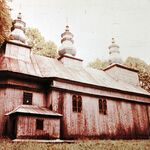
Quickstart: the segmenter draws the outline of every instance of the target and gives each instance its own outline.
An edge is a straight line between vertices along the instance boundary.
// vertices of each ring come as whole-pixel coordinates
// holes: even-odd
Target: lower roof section
[[[57,113],[49,110],[49,109],[41,107],[39,107],[35,105],[21,105],[17,107],[17,108],[10,112],[5,114],[6,115],[16,114],[17,113],[26,114],[41,115],[47,116],[60,117],[63,115],[58,113]]]

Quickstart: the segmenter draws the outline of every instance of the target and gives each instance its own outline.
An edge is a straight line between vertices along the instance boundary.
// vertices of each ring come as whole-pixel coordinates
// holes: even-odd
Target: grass
[[[150,150],[150,140],[95,140],[77,141],[74,143],[69,144],[65,143],[61,144],[43,143],[23,142],[12,142],[11,140],[7,140],[1,139],[0,142],[0,150]]]

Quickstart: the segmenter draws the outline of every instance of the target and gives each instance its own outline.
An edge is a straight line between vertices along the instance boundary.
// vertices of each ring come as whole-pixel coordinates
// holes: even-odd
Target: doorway
[[[17,125],[17,121],[16,117],[12,117],[11,119],[12,123],[11,128],[11,138],[14,139],[16,138]]]

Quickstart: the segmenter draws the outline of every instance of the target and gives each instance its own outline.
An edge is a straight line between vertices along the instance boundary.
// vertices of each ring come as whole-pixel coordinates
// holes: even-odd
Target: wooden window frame
[[[44,120],[42,119],[36,119],[36,130],[43,130],[44,128]]]
[[[99,113],[106,115],[107,115],[107,100],[105,99],[100,98],[98,104],[99,102]]]
[[[81,112],[82,110],[82,97],[80,96],[78,96],[77,104],[78,112]]]
[[[73,95],[72,98],[72,111],[75,112],[79,113],[82,112],[82,98],[79,94],[79,96]]]
[[[103,99],[103,114],[106,115],[107,113],[107,100],[105,99]]]
[[[25,92],[23,94],[23,104],[28,105],[32,105],[33,93]]]
[[[101,99],[99,99],[99,113],[103,113],[103,100]]]
[[[72,98],[72,102],[73,112],[78,112],[77,105],[77,99],[76,95],[73,95]]]

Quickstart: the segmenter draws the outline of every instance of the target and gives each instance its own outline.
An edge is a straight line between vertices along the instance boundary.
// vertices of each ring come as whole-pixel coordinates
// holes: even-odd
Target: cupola
[[[13,23],[12,31],[10,35],[10,38],[7,42],[6,40],[5,45],[3,50],[2,51],[4,56],[5,54],[5,57],[13,58],[14,59],[18,59],[24,61],[30,61],[31,48],[28,44],[27,46],[27,40],[25,34],[25,27],[26,25],[24,21],[22,21],[22,17],[20,12],[17,17],[18,18],[14,20]]]
[[[121,82],[125,82],[125,83],[134,85],[135,86],[139,86],[139,84],[138,71],[134,69],[132,69],[124,65],[123,66],[123,62],[120,56],[119,46],[116,44],[114,38],[112,38],[112,43],[109,47],[109,61],[110,65],[104,69],[103,70],[110,76],[117,81]]]
[[[64,33],[61,34],[61,45],[59,49],[59,55],[61,56],[66,55],[75,56],[76,55],[76,51],[73,45],[74,43],[73,39],[73,35],[69,30],[69,26],[67,25]]]
[[[67,25],[64,33],[61,34],[61,45],[58,52],[60,57],[57,59],[64,65],[70,67],[78,68],[82,67],[82,61],[84,60],[75,57],[76,55],[76,49],[75,49],[73,44],[74,44],[73,38],[73,34],[69,31],[69,26]]]
[[[108,47],[109,49],[109,63],[111,64],[115,63],[122,64],[122,60],[120,56],[119,46],[115,43],[115,39],[113,37],[112,39],[112,44]]]
[[[26,25],[24,21],[22,21],[22,16],[20,12],[17,17],[18,18],[14,20],[13,23],[12,31],[10,35],[10,38],[11,40],[16,42],[19,43],[23,44],[27,44],[26,39],[25,33],[25,29]]]

